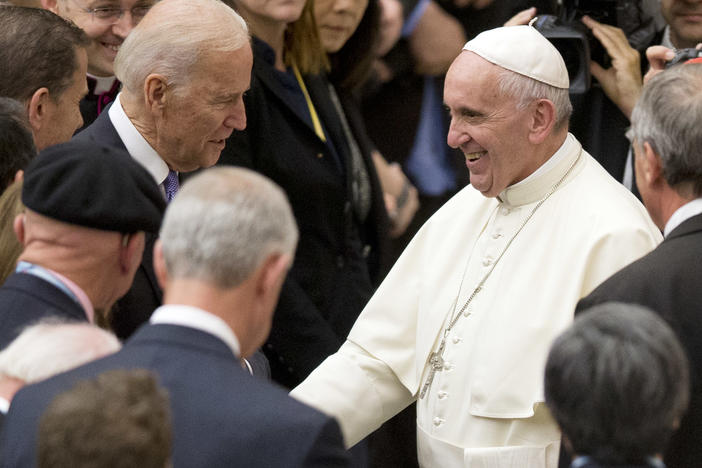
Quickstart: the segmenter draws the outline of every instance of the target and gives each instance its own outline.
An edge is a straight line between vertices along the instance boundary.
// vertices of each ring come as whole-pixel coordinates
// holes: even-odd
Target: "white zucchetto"
[[[490,62],[501,67],[526,76],[555,87],[565,89],[569,88],[569,82],[568,71],[561,55],[551,42],[532,26],[517,26],[501,27],[483,32],[464,45],[463,49],[475,53]]]

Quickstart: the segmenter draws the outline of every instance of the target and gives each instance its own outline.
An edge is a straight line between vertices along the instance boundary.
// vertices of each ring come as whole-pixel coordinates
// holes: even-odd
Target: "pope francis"
[[[418,456],[421,467],[556,467],[561,436],[544,403],[542,383],[545,360],[552,340],[571,322],[576,302],[614,272],[653,249],[662,237],[641,204],[594,160],[567,130],[570,112],[568,72],[558,51],[530,25],[488,30],[466,44],[446,75],[444,100],[452,118],[447,142],[464,153],[471,183],[446,204],[419,231],[363,311],[340,350],[321,364],[292,394],[299,399],[338,418],[347,444],[351,446],[416,399]]]

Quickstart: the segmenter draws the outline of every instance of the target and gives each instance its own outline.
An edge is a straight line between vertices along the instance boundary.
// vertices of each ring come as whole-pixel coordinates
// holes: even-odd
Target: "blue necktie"
[[[179,188],[178,172],[171,170],[170,169],[168,175],[163,184],[166,195],[166,201],[169,202],[174,198]]]

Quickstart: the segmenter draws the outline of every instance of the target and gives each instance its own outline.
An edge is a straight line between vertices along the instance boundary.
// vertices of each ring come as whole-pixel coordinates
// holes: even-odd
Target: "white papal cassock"
[[[427,357],[437,348],[455,307],[456,314],[533,208],[573,166],[561,185],[535,213],[515,239],[486,282],[447,337],[443,369],[436,373],[427,395],[417,402],[417,431],[419,464],[428,467],[556,467],[561,436],[543,401],[543,367],[552,340],[572,321],[576,302],[614,272],[653,249],[662,237],[641,204],[569,136],[557,153],[532,175],[502,192],[498,199],[485,197],[471,187],[466,187],[445,205],[419,231],[363,311],[340,350],[324,361],[291,395],[338,418],[348,445],[354,444],[415,399],[428,376]]]

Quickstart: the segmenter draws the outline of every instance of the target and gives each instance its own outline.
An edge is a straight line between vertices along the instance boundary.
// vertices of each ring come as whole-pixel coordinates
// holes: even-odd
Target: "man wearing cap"
[[[148,170],[168,200],[172,199],[178,189],[180,173],[215,165],[227,139],[235,129],[245,128],[246,120],[242,95],[249,87],[252,62],[252,55],[248,30],[242,18],[223,2],[216,0],[164,0],[155,5],[121,45],[114,62],[115,73],[124,86],[107,112],[102,113],[93,124],[78,134],[76,138],[127,150],[132,157]],[[154,238],[147,237],[144,259],[136,275],[133,287],[115,309],[112,324],[118,336],[126,338],[145,321],[161,302],[162,294],[153,270],[151,254]]]
[[[0,349],[6,346],[28,324],[44,317],[53,315],[75,320],[94,323],[104,319],[100,315],[130,288],[144,248],[144,232],[157,232],[166,203],[151,175],[125,153],[111,148],[75,141],[47,148],[31,162],[25,173],[22,194],[26,212],[17,216],[14,226],[18,238],[24,247],[16,270],[0,288]]]
[[[576,302],[610,274],[651,250],[661,238],[642,205],[622,186],[609,176],[568,132],[568,72],[558,51],[540,34],[528,25],[488,30],[467,43],[446,76],[444,100],[452,118],[447,141],[465,154],[471,184],[451,199],[419,231],[360,316],[344,345],[291,394],[339,419],[348,446],[354,444],[402,408],[417,400],[418,454],[420,465],[439,467],[551,467],[557,464],[561,434],[543,402],[543,366],[551,340],[571,322]]]

